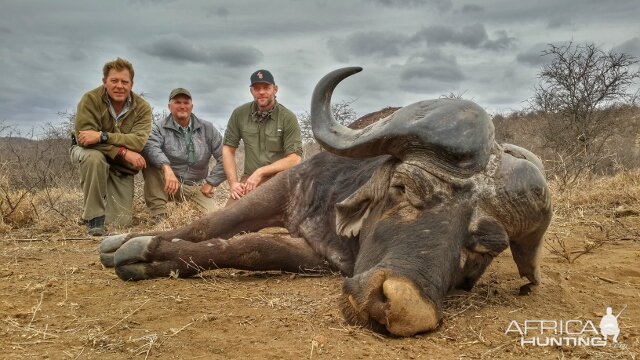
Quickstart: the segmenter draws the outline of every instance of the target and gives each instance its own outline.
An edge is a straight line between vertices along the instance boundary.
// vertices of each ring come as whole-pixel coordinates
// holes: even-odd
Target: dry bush
[[[543,160],[548,178],[554,181],[557,192],[572,188],[594,175],[612,175],[622,171],[640,168],[640,140],[637,130],[640,126],[640,108],[636,106],[623,105],[608,108],[597,112],[597,116],[602,118],[601,122],[612,128],[607,138],[602,141],[602,147],[594,158],[587,162],[583,152],[571,153],[569,147],[563,147],[562,139],[568,142],[575,140],[566,138],[571,133],[559,128],[562,124],[547,114],[531,112],[523,112],[506,115],[496,114],[493,118],[497,141],[510,143],[524,147],[532,151]],[[557,146],[551,146],[549,140],[552,135],[556,137]]]
[[[543,65],[538,75],[540,82],[535,87],[535,94],[529,101],[530,109],[539,114],[544,114],[545,123],[539,129],[543,142],[543,147],[551,151],[554,177],[565,186],[569,185],[585,174],[603,172],[609,166],[616,163],[616,152],[611,143],[628,133],[636,134],[638,129],[624,119],[626,109],[634,107],[634,97],[630,92],[636,82],[640,77],[640,72],[633,69],[639,60],[629,54],[612,51],[605,52],[593,43],[575,44],[571,41],[567,44],[559,45],[549,44],[549,48],[541,53],[550,60]]]
[[[61,135],[62,131],[52,127],[44,129],[44,137],[40,139],[35,138],[34,131],[25,135],[8,127],[0,127],[0,134],[0,195],[0,231],[6,232],[12,229],[27,227],[39,222],[43,227],[46,222],[52,224],[54,229],[69,222],[69,214],[73,214],[77,206],[77,198],[74,194],[78,183],[78,172],[70,162],[68,152],[70,145],[69,139]]]
[[[46,125],[41,139],[36,139],[33,133],[23,134],[0,124],[0,202],[0,233],[20,233],[27,237],[32,237],[34,233],[41,237],[57,233],[64,233],[63,237],[76,236],[85,236],[86,230],[80,220],[82,212],[82,193],[80,187],[78,167],[71,163],[69,156],[70,142],[70,132],[73,125],[74,114],[63,113],[59,115],[66,120],[58,125]],[[190,222],[202,216],[200,210],[187,204],[176,204],[170,203],[168,209],[172,215],[162,226],[173,227]],[[144,201],[142,175],[138,174],[135,180],[134,205],[134,228],[140,225],[143,229],[152,225]],[[228,196],[225,182],[216,192],[216,199],[223,206]],[[238,171],[243,170],[243,146],[237,151]],[[113,231],[126,230],[113,227]]]

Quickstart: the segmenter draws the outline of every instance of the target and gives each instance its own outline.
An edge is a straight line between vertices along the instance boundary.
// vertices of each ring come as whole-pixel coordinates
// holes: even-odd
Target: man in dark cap
[[[230,118],[226,129],[224,138],[223,157],[224,171],[230,186],[230,203],[244,196],[279,172],[286,170],[300,163],[302,158],[301,132],[296,116],[276,100],[276,94],[279,88],[275,83],[273,75],[267,70],[257,70],[250,77],[250,91],[254,100],[235,109]],[[244,170],[242,177],[238,180],[235,154],[242,138],[245,148]]]
[[[159,220],[166,217],[166,204],[168,200],[192,200],[207,212],[214,211],[213,193],[216,187],[225,180],[222,162],[222,136],[212,123],[201,119],[192,113],[193,107],[191,92],[183,88],[177,88],[170,92],[168,106],[170,113],[167,117],[153,124],[150,137],[142,152],[148,166],[143,170],[145,201],[153,218]],[[209,164],[212,157],[216,160],[216,165],[209,172]]]

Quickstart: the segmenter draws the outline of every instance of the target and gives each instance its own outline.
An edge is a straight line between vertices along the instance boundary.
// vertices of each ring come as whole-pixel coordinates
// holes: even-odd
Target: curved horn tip
[[[338,74],[340,74],[338,76],[343,78],[343,79],[347,77],[362,71],[364,69],[361,67],[357,66],[353,66],[351,67],[346,67],[337,69],[329,73],[330,74],[327,75],[332,77]]]
[[[349,75],[347,76],[349,76],[357,73],[362,71],[363,69],[362,67],[358,66],[354,66],[352,67],[347,67],[342,69]]]

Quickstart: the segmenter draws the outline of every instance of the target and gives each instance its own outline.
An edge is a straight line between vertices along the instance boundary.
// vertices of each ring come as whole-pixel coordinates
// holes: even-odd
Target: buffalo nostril
[[[388,325],[389,320],[387,314],[389,307],[386,299],[382,298],[383,299],[378,298],[371,302],[370,301],[368,310],[370,315],[372,319],[383,325]]]
[[[356,312],[361,312],[360,307],[351,294],[350,296],[349,294],[348,299],[349,303],[350,303],[354,310],[358,311]]]

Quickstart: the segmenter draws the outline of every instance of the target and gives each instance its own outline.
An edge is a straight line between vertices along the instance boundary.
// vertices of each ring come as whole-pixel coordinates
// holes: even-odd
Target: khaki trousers
[[[193,201],[203,210],[207,212],[213,212],[216,208],[213,198],[209,198],[203,195],[200,190],[201,185],[192,185],[181,183],[177,192],[173,195],[168,195],[164,190],[164,186],[165,182],[163,173],[161,169],[149,165],[142,171],[144,179],[144,190],[145,202],[150,212],[151,216],[155,216],[167,213],[166,207],[167,201],[174,201],[178,202],[187,201]]]
[[[115,171],[110,171],[110,166],[106,160],[105,155],[97,150],[84,148],[76,145],[71,148],[70,153],[71,162],[79,166],[83,196],[83,210],[82,219],[88,220],[105,215],[105,223],[122,226],[129,226],[132,221],[132,214],[134,190],[134,175],[126,174]]]

